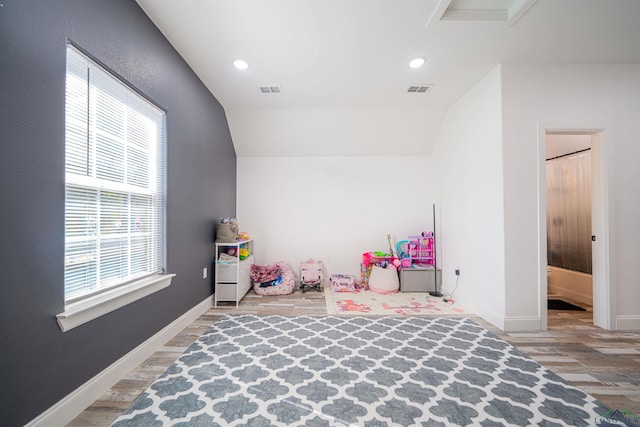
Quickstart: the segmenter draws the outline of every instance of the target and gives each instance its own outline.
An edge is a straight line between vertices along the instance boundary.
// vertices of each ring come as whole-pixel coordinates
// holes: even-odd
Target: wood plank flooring
[[[504,333],[477,316],[470,317],[544,366],[552,370],[571,383],[597,398],[612,409],[623,409],[636,416],[640,416],[640,332],[608,331],[592,326],[592,309],[588,306],[585,312],[549,310],[549,330],[542,332],[518,333]],[[228,313],[268,315],[327,315],[323,293],[309,291],[303,294],[297,289],[292,295],[273,297],[260,297],[250,291],[237,308],[233,305],[211,309],[187,327],[100,397],[67,426],[73,427],[108,426],[157,378],[179,357],[181,353],[220,317]]]

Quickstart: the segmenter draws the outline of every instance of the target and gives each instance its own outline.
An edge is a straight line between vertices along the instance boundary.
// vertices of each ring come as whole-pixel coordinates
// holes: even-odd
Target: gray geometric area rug
[[[460,425],[487,426],[516,425],[563,426],[624,425],[604,417],[608,409],[591,396],[576,388],[469,319],[412,317],[340,317],[227,315],[215,323],[156,381],[155,381],[112,426],[347,426],[443,426]]]

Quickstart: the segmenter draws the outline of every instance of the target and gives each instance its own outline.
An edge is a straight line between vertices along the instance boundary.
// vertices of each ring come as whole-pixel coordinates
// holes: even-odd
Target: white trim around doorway
[[[548,322],[547,302],[547,244],[546,221],[546,134],[551,133],[582,134],[592,135],[592,173],[594,177],[593,197],[592,208],[593,226],[592,234],[596,236],[593,257],[593,319],[594,325],[607,329],[617,329],[614,289],[610,266],[612,242],[610,205],[609,200],[610,189],[609,146],[612,139],[610,127],[574,126],[553,125],[538,123],[538,233],[539,275],[538,279],[539,299],[540,330],[546,330]]]

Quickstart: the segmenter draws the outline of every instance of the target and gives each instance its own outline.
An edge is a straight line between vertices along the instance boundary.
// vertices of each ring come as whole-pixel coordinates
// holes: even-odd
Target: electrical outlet
[[[459,269],[455,269],[455,274],[456,276],[460,276],[460,269],[458,268]]]
[[[208,270],[206,266],[205,268],[203,268],[202,275],[203,277],[201,278],[206,279],[207,279],[208,275]]]

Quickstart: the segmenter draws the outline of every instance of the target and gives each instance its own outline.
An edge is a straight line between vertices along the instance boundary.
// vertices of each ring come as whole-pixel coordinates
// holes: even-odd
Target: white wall
[[[434,109],[374,109],[313,109],[309,108],[289,109],[274,109],[227,109],[226,111],[237,155],[241,157],[253,156],[268,157],[353,157],[367,156],[376,157],[400,157],[427,156],[431,151],[430,141],[434,141],[444,116],[444,110]]]
[[[539,129],[607,129],[606,151],[609,158],[609,183],[612,297],[617,328],[640,328],[640,288],[635,267],[640,250],[637,216],[640,211],[640,192],[636,191],[639,176],[637,163],[640,158],[638,103],[640,96],[640,65],[505,65],[495,68],[447,112],[431,158],[365,157],[299,158],[291,157],[238,157],[238,215],[241,228],[256,237],[256,257],[261,264],[283,258],[297,270],[297,263],[310,257],[323,259],[330,272],[358,274],[361,253],[370,250],[386,250],[386,232],[398,239],[424,229],[431,229],[431,203],[438,204],[440,221],[439,242],[445,291],[455,285],[454,267],[461,270],[456,298],[499,327],[507,330],[538,329],[541,325],[540,282],[547,276],[539,258]]]
[[[539,296],[539,276],[541,272],[538,247],[539,240],[538,219],[539,208],[538,183],[539,161],[538,148],[540,128],[570,129],[599,128],[606,129],[605,150],[609,160],[609,180],[608,197],[610,205],[611,283],[615,322],[614,328],[640,328],[640,286],[636,267],[640,248],[638,236],[638,213],[640,209],[640,192],[636,190],[640,177],[638,162],[640,158],[640,117],[638,111],[640,95],[640,65],[551,65],[529,66],[510,64],[502,67],[503,82],[505,227],[506,277],[507,288],[506,303],[507,317],[540,317]]]
[[[590,148],[592,138],[591,134],[547,134],[545,139],[546,141],[546,159],[550,159]]]
[[[435,146],[433,160],[438,167],[439,199],[441,226],[440,236],[443,272],[443,288],[451,290],[455,284],[454,268],[459,268],[461,272],[455,296],[460,302],[499,327],[503,328],[505,287],[504,270],[504,241],[503,223],[501,127],[501,70],[496,67],[448,111]]]
[[[442,182],[433,172],[433,164],[430,158],[368,157],[306,158],[286,157],[238,157],[237,170],[237,215],[241,229],[249,232],[255,239],[256,262],[262,264],[282,259],[289,263],[298,275],[299,262],[312,258],[323,260],[329,273],[344,273],[359,276],[361,256],[364,251],[388,251],[386,233],[391,233],[395,241],[432,228],[432,207],[435,190]]]

